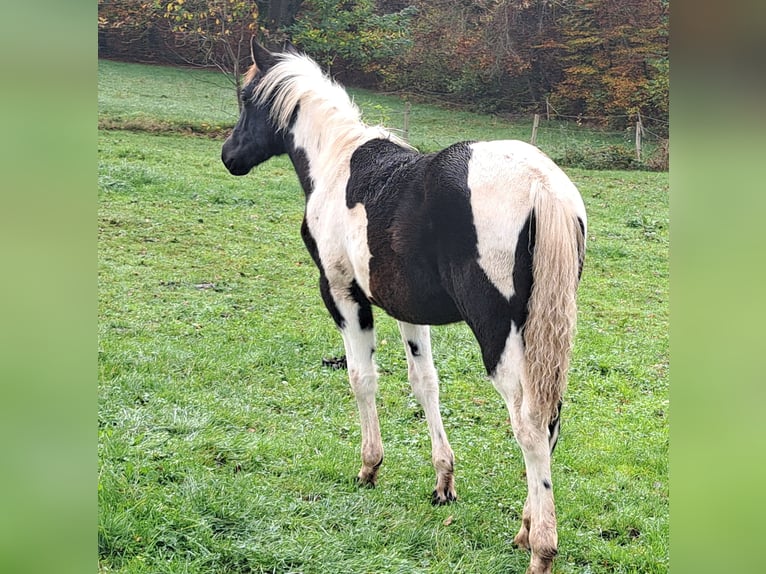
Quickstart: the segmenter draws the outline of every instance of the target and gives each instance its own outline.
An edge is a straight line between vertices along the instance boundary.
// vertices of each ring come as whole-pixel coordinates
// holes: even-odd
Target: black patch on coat
[[[463,267],[453,272],[453,288],[461,307],[461,312],[479,342],[486,371],[490,377],[494,374],[506,345],[507,339],[513,324],[519,330],[523,329],[528,316],[528,304],[533,284],[532,269],[534,250],[534,234],[536,230],[534,214],[530,213],[521,230],[517,239],[513,275],[514,294],[508,300],[493,284],[476,260],[471,261]]]
[[[356,302],[359,307],[358,314],[358,319],[361,330],[371,330],[373,327],[373,318],[371,305],[364,293],[355,280],[353,280],[349,288],[349,294],[353,301]]]
[[[362,202],[367,215],[367,236],[370,253],[370,288],[372,300],[394,318],[411,323],[436,325],[465,320],[473,331],[480,345],[486,370],[492,376],[502,353],[513,323],[520,331],[527,319],[527,306],[532,286],[532,265],[536,221],[531,214],[521,230],[516,248],[517,264],[513,271],[514,295],[509,300],[494,286],[478,263],[477,236],[470,203],[468,168],[472,152],[470,141],[455,144],[435,154],[421,155],[387,140],[376,139],[361,146],[352,154],[350,176],[346,191],[346,202],[349,209]]]
[[[418,346],[415,342],[408,340],[407,343],[414,358],[420,356],[420,351]]]
[[[288,132],[285,138],[285,143],[287,148],[287,152],[292,162],[301,186],[304,191],[307,201],[314,188],[314,182],[310,175],[310,167],[308,157],[304,149],[295,145],[293,134]]]
[[[331,294],[328,280],[318,254],[317,244],[310,231],[305,216],[301,226],[301,236],[308,251],[319,270],[320,274],[319,280],[320,292],[323,301],[330,314],[337,326],[341,329],[345,326],[345,320],[337,306]]]
[[[533,262],[536,234],[536,218],[533,210],[527,218],[518,236],[515,252],[513,275],[513,281],[514,293],[510,299],[511,311],[511,318],[520,331],[525,324],[528,316],[528,303],[531,296],[533,281]]]
[[[360,202],[364,205],[367,216],[367,236],[370,253],[370,283],[371,299],[394,318],[415,324],[443,324],[458,321],[462,318],[452,298],[443,285],[439,268],[440,251],[451,249],[445,243],[454,243],[445,224],[437,222],[433,207],[452,194],[429,184],[432,173],[440,171],[439,158],[454,152],[455,146],[437,154],[422,155],[387,140],[376,139],[361,146],[352,154],[350,176],[346,191],[346,203],[350,209]],[[465,163],[471,151],[465,146],[467,151],[460,160]],[[471,216],[469,208],[467,215],[469,225]]]
[[[542,483],[545,489],[550,490],[551,488],[551,484],[547,479],[543,479]]]
[[[554,417],[550,422],[548,426],[549,436],[554,438],[551,444],[549,444],[550,452],[552,455],[559,439],[560,433],[561,412],[563,404],[562,400],[559,400],[558,403],[556,413]]]
[[[342,330],[346,325],[346,320],[338,308],[330,290],[330,286],[318,253],[318,248],[315,240],[311,234],[305,216],[301,226],[301,235],[307,249],[319,270],[320,274],[319,281],[321,298],[337,326]],[[355,280],[348,287],[348,295],[359,306],[358,313],[358,319],[361,329],[368,330],[373,329],[373,318],[371,305]]]
[[[583,269],[585,255],[584,250],[580,247],[578,254],[578,282],[581,278]],[[584,223],[580,217],[576,217],[578,222],[581,234],[585,240],[585,227]],[[584,246],[584,240],[583,243]]]

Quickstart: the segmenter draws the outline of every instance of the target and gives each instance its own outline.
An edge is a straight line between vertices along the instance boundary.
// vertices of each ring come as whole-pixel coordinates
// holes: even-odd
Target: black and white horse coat
[[[537,148],[518,141],[462,142],[430,155],[421,154],[382,128],[366,126],[343,88],[328,79],[311,59],[293,52],[274,54],[253,43],[254,64],[245,79],[244,106],[238,124],[223,146],[222,160],[232,174],[243,175],[275,154],[289,154],[307,198],[301,234],[319,270],[321,296],[343,337],[351,386],[359,406],[362,434],[362,466],[358,476],[359,483],[374,485],[384,456],[375,401],[377,382],[372,306],[379,307],[397,320],[408,362],[408,376],[428,424],[437,479],[432,501],[440,505],[455,500],[453,454],[439,413],[438,380],[432,357],[429,326],[465,320],[479,343],[486,372],[508,406],[514,434],[523,452],[527,471],[528,495],[516,544],[533,550],[529,572],[549,572],[557,547],[556,523],[549,458],[558,437],[561,404],[576,318],[575,295],[584,257],[586,216],[581,196],[566,175]]]

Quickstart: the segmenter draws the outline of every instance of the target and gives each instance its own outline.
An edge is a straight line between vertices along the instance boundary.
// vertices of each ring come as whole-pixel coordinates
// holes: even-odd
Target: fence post
[[[403,133],[405,141],[409,142],[409,133],[411,104],[408,100],[405,104],[403,122]]]
[[[546,120],[550,122],[551,116],[551,108],[548,97],[546,96],[545,100],[546,108]]]
[[[642,142],[643,128],[640,113],[639,113],[635,128],[635,139],[636,153],[637,161],[640,162],[642,161]]]
[[[539,124],[540,116],[537,112],[534,116],[533,123],[531,141],[529,142],[533,145],[536,145],[537,133]]]

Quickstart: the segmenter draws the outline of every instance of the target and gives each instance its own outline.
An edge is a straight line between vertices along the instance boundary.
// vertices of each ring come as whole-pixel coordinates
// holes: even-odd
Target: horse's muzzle
[[[221,160],[232,175],[239,176],[245,175],[250,172],[252,166],[248,165],[244,162],[238,160],[237,156],[231,152],[231,147],[230,140],[227,139],[222,148],[221,156]]]

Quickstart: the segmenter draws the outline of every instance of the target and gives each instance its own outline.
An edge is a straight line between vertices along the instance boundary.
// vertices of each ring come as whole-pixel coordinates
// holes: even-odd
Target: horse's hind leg
[[[514,327],[508,337],[505,348],[495,371],[491,376],[493,383],[504,399],[508,408],[515,438],[522,449],[526,468],[528,492],[522,516],[522,525],[514,540],[517,545],[531,549],[532,555],[528,574],[546,574],[551,571],[552,561],[557,552],[557,542],[556,519],[551,477],[550,458],[552,447],[548,420],[530,398],[532,394],[525,389],[524,345],[521,336]]]
[[[400,321],[398,325],[405,348],[408,365],[408,377],[415,396],[424,411],[429,431],[432,447],[432,460],[437,476],[436,486],[432,495],[432,504],[446,504],[456,499],[454,484],[454,455],[446,435],[439,410],[439,381],[433,362],[429,327],[405,323]]]

